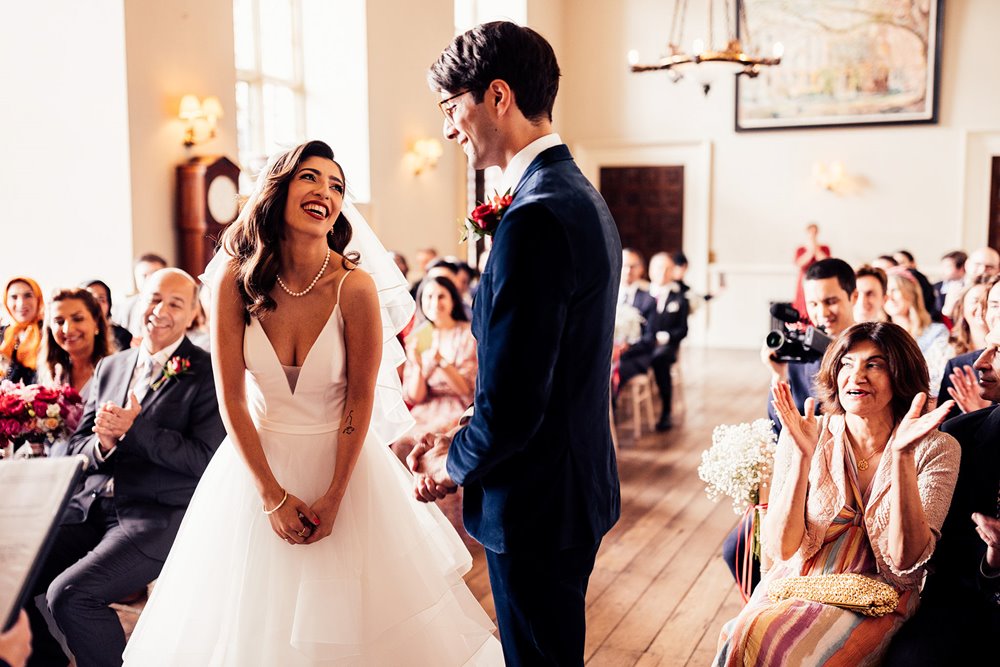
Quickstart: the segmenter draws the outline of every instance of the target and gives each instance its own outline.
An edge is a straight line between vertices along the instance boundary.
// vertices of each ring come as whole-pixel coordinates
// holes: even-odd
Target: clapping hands
[[[805,414],[800,414],[795,405],[788,382],[779,381],[772,384],[773,406],[783,428],[788,431],[801,455],[807,460],[811,460],[817,444],[819,432],[818,420],[815,415],[815,399],[810,397],[805,400],[804,407]]]
[[[109,401],[100,406],[95,417],[95,424],[92,431],[97,435],[103,450],[108,451],[117,445],[119,440],[127,433],[132,426],[141,409],[140,403],[133,392],[129,397],[125,406],[121,407],[114,403]]]
[[[945,401],[942,405],[922,415],[922,413],[928,398],[926,393],[920,392],[913,398],[910,408],[897,427],[892,442],[893,451],[901,453],[912,450],[916,443],[942,423],[954,404],[952,400]]]
[[[1000,570],[1000,520],[981,513],[973,513],[972,518],[976,526],[976,530],[981,539],[987,544],[986,562],[993,571]]]
[[[457,486],[451,479],[446,468],[447,459],[452,435],[427,433],[421,438],[407,457],[407,464],[414,476],[414,494],[416,499],[422,502],[433,502],[457,491]]]
[[[957,366],[949,376],[952,386],[948,388],[948,392],[960,409],[966,413],[990,406],[991,402],[981,398],[976,373],[971,366]]]

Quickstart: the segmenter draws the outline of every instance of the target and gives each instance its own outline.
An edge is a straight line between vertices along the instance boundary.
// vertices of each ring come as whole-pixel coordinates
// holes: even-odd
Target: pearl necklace
[[[306,288],[299,292],[293,292],[288,288],[279,276],[277,277],[277,281],[281,288],[289,295],[293,297],[301,297],[309,293],[324,274],[329,262],[331,253],[330,253],[329,249],[323,263],[318,273]]]

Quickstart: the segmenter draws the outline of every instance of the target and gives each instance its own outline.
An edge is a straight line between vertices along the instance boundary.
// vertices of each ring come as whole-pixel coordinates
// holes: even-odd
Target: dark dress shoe
[[[660,432],[664,432],[672,429],[673,424],[669,415],[665,415],[656,423],[656,431]]]

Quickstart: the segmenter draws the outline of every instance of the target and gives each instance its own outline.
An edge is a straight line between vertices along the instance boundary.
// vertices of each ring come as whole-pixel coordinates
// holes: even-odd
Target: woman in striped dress
[[[952,402],[927,412],[928,371],[918,346],[902,327],[889,323],[865,322],[848,329],[826,352],[816,383],[825,414],[813,417],[814,400],[806,400],[806,416],[798,414],[786,383],[775,387],[774,404],[783,428],[777,449],[767,515],[762,526],[763,551],[774,563],[741,613],[723,627],[716,665],[867,665],[879,663],[893,634],[916,610],[925,565],[935,548],[957,478],[960,450],[956,440],[937,430]],[[785,577],[857,572],[888,584],[900,592],[896,611],[880,617],[869,617],[831,605],[795,599],[773,602],[767,597],[770,583]]]

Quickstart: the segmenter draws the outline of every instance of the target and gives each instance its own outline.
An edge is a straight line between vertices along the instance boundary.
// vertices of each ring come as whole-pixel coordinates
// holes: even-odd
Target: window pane
[[[236,68],[242,70],[252,70],[256,67],[255,56],[256,45],[255,41],[253,0],[234,0],[233,10],[234,16],[235,60]]]
[[[294,62],[293,51],[294,45],[292,23],[292,10],[290,0],[262,0],[260,7],[261,19],[260,23],[262,70],[265,75],[291,81],[294,76]]]
[[[366,0],[355,0],[332,3],[325,0],[302,0],[302,24],[303,72],[306,91],[306,135],[329,142],[346,173],[349,192],[356,201],[370,201],[370,185],[367,68]]]
[[[268,155],[294,146],[304,139],[299,133],[298,127],[294,92],[288,87],[271,84],[265,84],[263,88],[264,123],[264,150]]]

